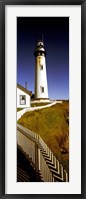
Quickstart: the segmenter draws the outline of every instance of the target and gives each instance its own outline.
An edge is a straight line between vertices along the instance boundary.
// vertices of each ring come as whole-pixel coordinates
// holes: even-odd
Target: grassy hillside
[[[58,159],[65,169],[68,171],[69,165],[69,123],[68,115],[69,117],[69,102],[64,100],[62,104],[57,104],[51,107],[35,111],[25,113],[18,122],[20,124],[37,133],[40,134],[40,135],[47,144],[51,150]]]
[[[48,103],[46,102],[47,103],[42,102],[44,103],[41,102],[39,103],[35,103],[31,104],[31,108],[32,107],[42,106],[50,104],[48,101]]]
[[[17,112],[23,109],[24,108],[17,108]]]

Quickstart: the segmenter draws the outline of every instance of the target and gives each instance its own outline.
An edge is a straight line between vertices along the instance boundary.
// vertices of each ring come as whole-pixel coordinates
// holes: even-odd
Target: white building
[[[31,92],[22,86],[18,84],[17,85],[17,108],[26,108],[30,107],[30,103],[31,99],[30,100],[31,96],[32,92]]]
[[[38,41],[36,45],[36,48],[34,52],[35,58],[35,99],[48,99],[48,90],[47,79],[46,64],[46,52],[44,47],[44,43],[42,41]]]

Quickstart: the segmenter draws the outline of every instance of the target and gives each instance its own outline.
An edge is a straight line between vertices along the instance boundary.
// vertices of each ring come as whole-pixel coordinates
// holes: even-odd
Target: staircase
[[[40,173],[37,175],[35,171],[31,165],[30,161],[26,158],[25,154],[21,151],[21,148],[20,150],[18,146],[17,148],[17,182],[39,182],[40,181],[41,182],[42,181],[40,175]]]
[[[37,134],[18,124],[17,125],[17,139],[18,147],[19,145],[24,152],[30,161],[30,166],[32,166],[34,170],[36,178],[34,177],[31,179],[29,179],[36,182],[36,180],[40,181],[49,182],[68,182],[68,174],[66,171],[56,158],[49,148],[40,136]],[[28,177],[28,181],[31,173],[31,170]],[[25,168],[26,162],[23,168]],[[27,166],[29,169],[30,170],[29,166]],[[22,161],[21,164],[23,163]],[[26,173],[26,170],[25,171]]]

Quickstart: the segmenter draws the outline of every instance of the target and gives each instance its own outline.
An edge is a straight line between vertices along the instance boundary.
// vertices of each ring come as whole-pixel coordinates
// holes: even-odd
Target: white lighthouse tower
[[[36,47],[34,52],[35,58],[35,99],[48,99],[48,90],[47,79],[46,64],[46,52],[45,50],[43,41],[39,41],[36,43]]]

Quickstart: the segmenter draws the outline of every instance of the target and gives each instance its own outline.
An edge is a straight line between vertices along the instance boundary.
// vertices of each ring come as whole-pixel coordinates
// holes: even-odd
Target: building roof
[[[17,83],[17,88],[18,88],[27,94],[31,96],[32,95],[32,91],[30,91],[25,88]]]

